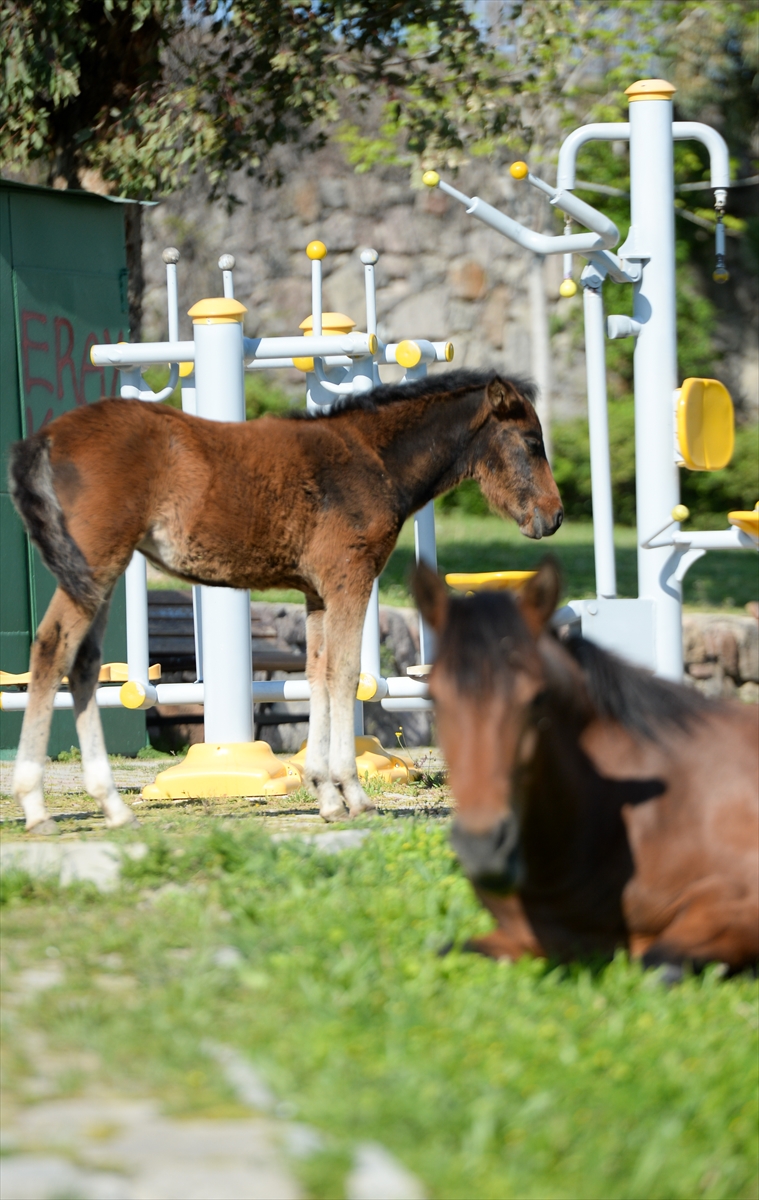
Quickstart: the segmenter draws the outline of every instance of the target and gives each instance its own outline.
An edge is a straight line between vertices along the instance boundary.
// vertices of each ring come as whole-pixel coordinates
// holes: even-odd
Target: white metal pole
[[[193,603],[193,616],[197,683],[203,681],[203,650],[202,627],[202,588],[195,584],[192,589]],[[192,415],[197,415],[197,408],[194,364],[185,364],[183,366],[193,368],[184,376],[180,367],[180,375],[182,379],[181,395],[183,411]]]
[[[218,265],[223,274],[223,294],[225,298],[234,298],[234,292],[233,269],[235,265],[235,259],[233,255],[229,254],[224,254],[219,258]]]
[[[248,590],[203,587],[201,613],[204,692],[205,739],[207,743],[248,743],[253,740],[252,665],[250,602]],[[239,315],[228,317],[208,314],[206,301],[201,315],[193,315],[195,347],[195,378],[198,415],[210,420],[245,421],[242,317],[243,307],[238,304]],[[216,302],[220,313],[236,303],[228,299]]]
[[[639,597],[654,600],[657,674],[680,682],[683,670],[681,608],[682,587],[667,571],[671,548],[643,548],[639,542],[653,530],[664,526],[679,499],[679,478],[675,460],[673,398],[677,383],[677,369],[672,102],[671,98],[649,98],[651,85],[636,84],[629,90],[631,203],[631,220],[641,255],[645,254],[641,281],[634,285],[633,317],[641,325],[634,352],[637,538]]]
[[[149,634],[146,560],[140,552],[135,550],[125,573],[127,625],[127,653],[128,679],[147,686],[149,680]]]
[[[587,267],[584,276],[584,318],[593,518],[593,527],[596,585],[597,596],[616,597],[616,577],[611,477],[609,443],[603,302],[601,287],[602,280],[593,267]],[[591,286],[585,281],[590,271],[597,286]]]
[[[434,501],[430,501],[414,514],[415,559],[417,564],[423,562],[433,570],[437,570],[436,534],[435,529]],[[435,636],[432,629],[419,613],[420,662],[425,665],[434,661],[436,646]]]
[[[551,392],[552,386],[550,356],[550,344],[544,272],[544,257],[532,254],[530,263],[529,282],[531,325],[531,354],[532,374],[539,390],[537,409],[542,428],[545,447],[547,456],[550,462],[552,455],[551,422]]]

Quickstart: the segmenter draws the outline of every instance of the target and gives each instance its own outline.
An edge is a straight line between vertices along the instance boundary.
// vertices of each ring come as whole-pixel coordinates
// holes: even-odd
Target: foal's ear
[[[436,633],[440,633],[446,621],[449,602],[448,594],[443,579],[422,561],[411,571],[411,586],[417,606],[422,616]]]
[[[526,582],[518,596],[518,602],[523,617],[531,633],[537,638],[542,632],[556,609],[561,591],[561,577],[557,562],[551,557],[547,557],[542,562],[536,574]]]
[[[494,412],[500,417],[515,417],[519,415],[523,415],[525,410],[524,399],[513,383],[496,375],[488,384],[486,388],[486,397]]]

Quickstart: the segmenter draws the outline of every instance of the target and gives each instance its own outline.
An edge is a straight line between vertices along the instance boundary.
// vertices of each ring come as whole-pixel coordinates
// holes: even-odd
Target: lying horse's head
[[[537,539],[555,533],[563,521],[563,509],[559,493],[546,456],[541,427],[534,405],[535,389],[531,384],[494,375],[485,388],[485,402],[477,416],[482,423],[475,445],[476,460],[473,474],[489,504],[498,512],[512,517],[526,536]]]
[[[450,597],[440,576],[421,564],[414,575],[413,585],[418,608],[438,636],[438,655],[428,680],[435,706],[438,737],[449,768],[450,785],[457,805],[453,841],[466,872],[472,879],[499,881],[505,888],[515,883],[518,828],[512,809],[512,781],[519,765],[533,756],[536,733],[529,723],[531,703],[545,685],[545,651],[539,643],[559,597],[560,579],[557,569],[549,559],[527,583],[517,599],[505,592],[481,592],[465,597]]]

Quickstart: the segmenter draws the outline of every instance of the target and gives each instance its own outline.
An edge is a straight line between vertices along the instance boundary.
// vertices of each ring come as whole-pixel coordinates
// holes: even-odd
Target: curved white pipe
[[[593,140],[612,140],[616,141],[629,140],[630,134],[630,122],[619,122],[615,123],[592,123],[575,129],[565,140],[560,148],[557,172],[557,189],[575,189],[576,152],[587,142]]]

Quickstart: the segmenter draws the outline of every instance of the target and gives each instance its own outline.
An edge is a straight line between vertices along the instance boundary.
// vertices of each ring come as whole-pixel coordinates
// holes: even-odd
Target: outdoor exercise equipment
[[[588,260],[580,280],[583,288],[596,585],[596,599],[570,602],[557,616],[558,623],[580,623],[583,635],[668,678],[682,680],[682,581],[689,567],[709,549],[755,549],[759,546],[757,522],[752,513],[730,514],[731,528],[718,531],[688,531],[680,528],[689,511],[679,503],[678,467],[712,471],[728,464],[733,450],[733,408],[728,392],[717,380],[688,379],[677,389],[673,140],[697,140],[708,148],[717,221],[715,279],[725,280],[723,215],[730,181],[727,147],[719,133],[702,123],[673,121],[672,100],[675,88],[664,80],[642,80],[628,88],[629,122],[589,124],[573,131],[560,147],[556,188],[531,173],[525,163],[514,163],[510,174],[545,193],[551,204],[589,231],[552,236],[536,233],[477,197],[469,197],[429,171],[423,176],[426,186],[438,187],[466,207],[468,213],[534,254],[578,254]],[[639,598],[617,598],[606,386],[605,338],[635,337],[634,371]],[[630,141],[631,221],[629,236],[615,255],[619,232],[611,220],[573,195],[577,151],[590,140]],[[606,278],[633,285],[633,317],[610,315],[604,325],[602,286]],[[571,282],[571,260],[565,259],[565,284]]]

